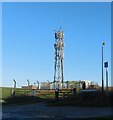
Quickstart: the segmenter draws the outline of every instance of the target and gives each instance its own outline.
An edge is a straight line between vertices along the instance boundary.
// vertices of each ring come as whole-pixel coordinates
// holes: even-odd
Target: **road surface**
[[[3,107],[2,116],[4,118],[87,118],[107,116],[111,116],[112,114],[111,107],[95,108],[97,107],[86,107],[68,106],[60,107],[46,106],[45,103],[32,103],[34,104],[14,105],[7,105]]]

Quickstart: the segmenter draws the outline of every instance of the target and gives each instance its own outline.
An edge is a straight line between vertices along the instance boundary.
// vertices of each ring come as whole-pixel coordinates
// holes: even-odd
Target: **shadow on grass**
[[[29,96],[17,96],[13,97],[9,97],[3,100],[6,101],[2,104],[4,105],[15,104],[21,104],[34,103],[40,102],[47,101],[47,99],[39,98],[41,97]]]
[[[89,93],[84,93],[73,95],[71,95],[66,98],[55,100],[51,101],[46,104],[49,106],[79,106],[94,107],[110,107],[112,106],[113,108],[112,100],[113,102],[113,93],[111,93],[110,91],[109,96],[105,96],[107,95],[104,93],[103,94],[99,92],[91,92]]]
[[[49,106],[79,106],[94,107],[110,107],[112,106],[113,108],[112,100],[113,102],[113,92],[111,92],[110,91],[109,96],[105,96],[107,95],[104,93],[103,94],[99,92],[91,92],[89,93],[82,93],[74,95],[70,95],[67,97],[65,97],[61,99],[56,100],[52,98],[49,98],[45,96],[44,98],[42,97],[41,99],[41,96],[19,96],[11,97],[4,99],[6,101],[2,104],[4,105],[11,104],[24,104],[31,103],[46,102],[46,105]]]

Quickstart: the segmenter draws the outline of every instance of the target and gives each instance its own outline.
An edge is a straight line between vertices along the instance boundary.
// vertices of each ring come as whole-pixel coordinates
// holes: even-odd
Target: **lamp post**
[[[104,69],[103,71],[104,67],[103,63],[104,65],[103,60],[104,62],[103,58],[104,54],[104,49],[103,48],[105,47],[103,47],[105,44],[105,42],[103,42],[102,45],[102,93],[104,90]]]
[[[107,71],[108,66],[108,62],[104,62],[104,66],[106,69],[106,94],[108,97],[108,69]]]

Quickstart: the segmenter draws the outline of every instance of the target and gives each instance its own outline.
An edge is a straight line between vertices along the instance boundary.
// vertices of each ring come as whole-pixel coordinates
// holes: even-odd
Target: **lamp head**
[[[102,45],[105,45],[105,42],[103,42]]]

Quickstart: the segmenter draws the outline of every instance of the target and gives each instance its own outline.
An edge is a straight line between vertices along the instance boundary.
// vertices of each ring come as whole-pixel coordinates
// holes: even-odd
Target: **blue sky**
[[[111,66],[111,7],[111,3],[79,3],[40,3],[3,3],[2,10],[2,40],[3,38],[2,45],[2,59],[3,57],[2,65],[3,71],[2,82],[3,86],[13,86],[13,79],[17,80],[17,86],[20,87],[27,84],[27,79],[29,79],[32,85],[37,80],[41,81],[40,82],[49,80],[53,82],[54,66],[54,30],[59,29],[60,25],[64,31],[65,37],[64,42],[65,40],[64,59],[64,77],[65,81],[70,80],[89,80],[97,82],[101,85],[101,52],[102,42],[104,41],[107,43],[104,47],[104,60],[109,62],[109,82],[111,79]]]

